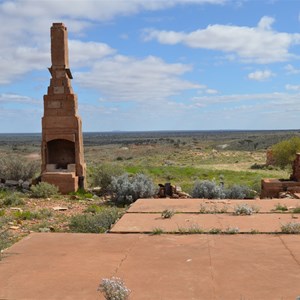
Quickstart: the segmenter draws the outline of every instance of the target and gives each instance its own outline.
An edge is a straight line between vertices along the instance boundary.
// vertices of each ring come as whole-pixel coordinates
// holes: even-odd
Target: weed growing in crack
[[[104,278],[100,284],[97,290],[101,292],[104,296],[106,300],[127,300],[131,291],[131,290],[126,287],[122,279],[121,279],[117,277],[114,277],[110,278]]]
[[[300,233],[300,223],[296,223],[291,222],[284,224],[281,227],[281,232],[283,233],[292,234],[296,234]]]
[[[161,214],[161,217],[164,219],[168,219],[170,218],[175,214],[174,210],[169,210],[168,209],[164,210]]]
[[[254,206],[250,206],[247,204],[243,204],[245,203],[241,204],[240,204],[234,207],[234,214],[237,215],[252,215],[254,213],[258,213],[259,211],[259,207]]]

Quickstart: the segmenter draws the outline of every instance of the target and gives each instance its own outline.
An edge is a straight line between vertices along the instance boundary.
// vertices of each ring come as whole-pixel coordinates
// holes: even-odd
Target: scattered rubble
[[[193,198],[187,193],[183,192],[180,186],[175,186],[170,184],[172,183],[167,183],[163,184],[159,184],[159,190],[157,194],[158,198],[165,198],[182,199]]]

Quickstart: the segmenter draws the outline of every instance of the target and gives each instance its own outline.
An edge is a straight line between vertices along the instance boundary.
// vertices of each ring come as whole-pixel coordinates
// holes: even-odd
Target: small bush
[[[8,180],[27,180],[31,179],[36,175],[39,170],[39,166],[40,167],[38,162],[29,162],[19,157],[15,156],[8,156],[4,157],[0,157],[0,178],[2,178]]]
[[[181,227],[178,228],[178,232],[181,234],[200,234],[204,233],[204,230],[201,228],[196,224],[192,224],[191,226],[187,228]]]
[[[128,204],[133,202],[140,198],[149,198],[154,196],[156,190],[154,184],[150,178],[143,174],[137,174],[130,178],[128,174],[124,174],[117,177],[112,178],[111,186],[111,190],[113,193],[113,200],[119,203]]]
[[[24,205],[25,203],[19,196],[17,193],[9,193],[5,198],[0,201],[0,206],[13,206]]]
[[[300,213],[300,207],[299,206],[295,208],[292,210],[292,213]]]
[[[34,198],[48,198],[52,196],[54,196],[58,194],[58,187],[54,185],[50,184],[46,182],[40,182],[40,183],[31,187],[31,196]]]
[[[236,185],[231,186],[233,187],[228,188],[225,192],[226,196],[225,197],[229,199],[251,199],[255,198],[256,192],[250,189],[250,188],[246,186]]]
[[[39,219],[40,217],[38,212],[24,211],[16,211],[14,214],[15,218],[18,220],[26,220]]]
[[[288,211],[288,209],[286,205],[281,205],[279,202],[275,207],[275,209],[273,210],[278,211]]]
[[[10,234],[8,232],[4,231],[5,232],[0,232],[0,251],[10,246],[11,242],[12,243]],[[1,252],[0,254],[0,261],[1,259]]]
[[[120,167],[116,166],[109,164],[111,165],[101,164],[103,165],[99,165],[90,167],[90,185],[96,187],[100,187],[101,189],[101,193],[104,194],[109,192],[110,190],[109,188],[111,184],[113,176],[114,177],[119,176],[123,173]]]
[[[102,281],[99,286],[98,289],[104,296],[106,300],[127,300],[131,291],[126,287],[124,283],[121,279],[116,277],[113,277],[109,279],[102,279]]]
[[[240,204],[234,207],[234,214],[237,215],[252,215],[253,213],[257,213],[259,210],[259,208],[254,206],[250,206],[247,204]]]
[[[192,197],[195,198],[215,199],[222,199],[226,197],[224,190],[221,186],[217,185],[216,182],[207,180],[202,180],[204,181],[196,181],[193,188],[192,193]]]
[[[97,205],[95,204],[91,204],[93,205],[89,205],[84,212],[91,213],[95,213],[93,214],[101,212],[104,208],[105,207]]]
[[[0,217],[4,216],[5,214],[5,210],[3,209],[2,211],[0,208]]]
[[[212,234],[218,234],[222,233],[222,230],[219,228],[213,228],[209,230],[209,233]]]
[[[285,233],[292,234],[300,233],[300,223],[294,223],[290,222],[290,223],[285,224],[281,226],[281,232]]]
[[[161,228],[154,228],[151,233],[153,235],[159,235],[164,233],[164,230]]]
[[[175,213],[173,210],[169,210],[168,209],[164,210],[161,214],[161,216],[163,219],[167,219],[172,217]]]
[[[225,231],[224,233],[229,234],[235,234],[239,233],[239,228],[237,227],[228,227]]]
[[[114,207],[110,207],[112,208],[107,208],[95,214],[83,214],[72,216],[69,224],[70,230],[74,232],[89,233],[101,233],[105,232],[110,229],[113,224],[118,220],[121,215],[120,211]]]

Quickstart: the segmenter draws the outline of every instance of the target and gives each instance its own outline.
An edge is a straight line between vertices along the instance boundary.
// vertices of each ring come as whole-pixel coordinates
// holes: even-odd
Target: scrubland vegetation
[[[84,139],[88,178],[87,179],[89,187],[99,187],[93,191],[79,191],[70,195],[60,195],[55,187],[45,184],[39,184],[26,191],[22,188],[22,184],[13,191],[4,187],[0,188],[0,250],[32,231],[95,232],[106,232],[122,214],[127,205],[142,197],[151,197],[155,195],[159,183],[170,182],[195,197],[216,198],[252,198],[259,194],[261,178],[288,178],[290,173],[290,161],[295,152],[300,150],[299,131],[245,132],[173,132],[85,134]],[[40,157],[40,137],[36,135],[0,135],[0,179],[26,181],[39,175]],[[266,150],[272,146],[276,157],[288,148],[290,155],[287,163],[278,159],[278,166],[266,166]],[[246,214],[254,212],[253,208],[239,207],[236,212]],[[290,137],[295,137],[289,145],[282,143],[274,147],[274,145]],[[165,212],[164,218],[172,217],[172,212]]]

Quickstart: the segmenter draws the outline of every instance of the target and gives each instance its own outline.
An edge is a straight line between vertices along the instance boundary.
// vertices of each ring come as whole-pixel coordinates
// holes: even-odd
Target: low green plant
[[[47,198],[58,195],[59,191],[57,186],[50,184],[46,182],[40,182],[40,183],[31,187],[31,197],[36,198]]]
[[[4,216],[5,214],[5,210],[3,209],[1,210],[0,208],[0,217]]]
[[[93,194],[86,191],[86,190],[80,188],[75,192],[71,192],[70,195],[76,196],[80,198],[81,199],[89,199],[93,198],[94,195]]]
[[[90,205],[86,208],[84,212],[91,213],[95,213],[93,214],[101,212],[104,208],[103,206],[100,206],[96,204],[91,204],[93,205]]]
[[[69,224],[70,230],[74,232],[91,233],[103,233],[110,229],[113,224],[119,219],[122,213],[118,208],[114,207],[105,208],[105,209],[95,214],[82,214],[76,215],[71,217]]]
[[[40,209],[37,213],[37,218],[39,219],[43,219],[52,217],[53,215],[52,211],[46,208],[42,208],[44,209]]]
[[[159,235],[164,233],[164,230],[161,228],[153,228],[152,233],[151,231],[151,235]]]
[[[286,205],[283,205],[279,203],[275,206],[274,210],[277,211],[288,211],[288,209]]]
[[[10,193],[0,201],[0,206],[16,206],[23,205],[25,204],[24,200],[21,199],[18,193]]]
[[[259,230],[255,229],[251,229],[250,232],[252,234],[259,234]]]
[[[24,211],[16,211],[14,214],[15,219],[20,220],[26,220],[39,219],[40,217],[38,212]]]
[[[300,232],[300,223],[296,223],[291,222],[284,224],[281,227],[281,231],[282,233],[293,234],[299,234]]]
[[[97,290],[101,292],[104,296],[106,300],[127,300],[131,292],[131,290],[126,287],[124,283],[121,279],[116,277],[111,277],[113,278],[105,279],[107,278],[103,279],[99,286]]]
[[[237,215],[252,215],[254,213],[258,213],[259,211],[259,207],[254,206],[250,206],[246,203],[241,203],[243,204],[239,204],[234,207],[234,214]]]
[[[219,228],[211,228],[209,231],[210,234],[218,234],[222,233],[222,230]]]
[[[223,205],[223,206],[219,208],[216,203],[213,206],[211,210],[210,207],[205,206],[202,202],[202,204],[200,204],[200,208],[199,213],[202,214],[214,214],[223,213],[227,213],[228,209],[228,205]]]
[[[300,213],[300,206],[297,207],[292,210],[292,213]]]
[[[175,213],[174,210],[171,210],[167,209],[165,210],[161,213],[161,217],[164,219],[168,219],[172,217]]]
[[[2,231],[2,233],[0,230],[0,251],[10,246],[12,242],[12,238],[10,234],[6,231]],[[0,253],[0,261],[1,259],[1,251]]]

